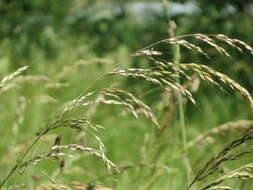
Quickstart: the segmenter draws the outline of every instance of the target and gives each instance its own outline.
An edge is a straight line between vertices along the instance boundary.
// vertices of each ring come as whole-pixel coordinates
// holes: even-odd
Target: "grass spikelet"
[[[73,129],[82,130],[84,130],[83,126],[88,126],[89,128],[94,130],[97,131],[100,129],[104,129],[105,128],[100,125],[98,125],[85,118],[80,118],[82,119],[73,119],[63,120],[59,122],[52,128],[51,129],[51,130],[55,129],[59,127],[69,127]]]
[[[203,34],[194,34],[193,36],[201,41],[205,42],[206,43],[217,50],[219,53],[228,57],[230,56],[228,52],[225,49],[218,45],[217,44],[214,40],[207,35]]]
[[[246,43],[242,41],[237,39],[231,38],[223,34],[202,34],[196,33],[198,34],[186,35],[178,36],[178,38],[193,37],[194,37],[208,44],[213,47],[220,53],[227,56],[230,56],[228,52],[225,49],[218,45],[216,41],[214,40],[216,39],[227,44],[232,47],[235,48],[241,52],[243,52],[243,48],[247,50],[253,55],[253,48],[249,45]]]
[[[158,127],[159,127],[157,120],[149,107],[142,102],[142,101],[138,99],[132,94],[128,92],[118,88],[107,88],[99,91],[91,92],[90,92],[76,99],[75,99],[66,105],[65,106],[63,113],[64,114],[73,110],[81,106],[88,106],[93,105],[98,103],[102,104],[113,105],[121,105],[125,107],[131,113],[137,118],[139,118],[137,113],[142,113]],[[88,97],[92,98],[90,99],[92,100],[87,100]],[[139,110],[139,112],[136,111]]]
[[[95,149],[76,144],[70,144],[68,145],[57,145],[53,146],[50,150],[38,156],[34,156],[26,161],[22,162],[18,165],[17,164],[16,170],[22,173],[30,166],[38,164],[38,162],[48,159],[53,159],[61,157],[71,157],[69,158],[75,157],[71,154],[60,152],[63,150],[69,150],[74,151],[85,152],[89,154],[89,155],[93,155],[101,159],[107,165],[108,169],[118,171],[117,166],[105,156],[104,152],[104,146],[100,144],[100,151],[96,151]]]
[[[67,157],[65,156],[69,157],[73,157],[73,156],[68,154],[55,152],[54,153],[54,149],[50,150],[50,151],[43,154],[39,156],[35,156],[28,160],[22,163],[18,166],[17,170],[20,170],[20,173],[23,173],[28,167],[33,165],[37,165],[40,161],[52,158],[54,159],[55,158],[64,157],[62,156]]]
[[[225,85],[229,87],[234,91],[238,93],[249,101],[252,108],[253,108],[253,100],[249,92],[239,84],[235,81],[226,75],[215,70],[210,67],[203,65],[192,63],[188,63],[184,64],[180,63],[173,63],[154,57],[152,53],[142,53],[146,51],[149,52],[148,48],[152,48],[157,45],[164,42],[183,46],[191,50],[194,50],[202,54],[207,55],[200,47],[193,44],[182,38],[192,37],[204,42],[208,44],[215,49],[221,54],[229,57],[229,54],[224,48],[217,44],[216,40],[222,41],[235,48],[242,52],[241,46],[245,49],[249,50],[252,53],[253,48],[247,44],[239,40],[230,38],[224,35],[220,34],[192,34],[188,35],[184,35],[166,39],[159,41],[145,47],[133,54],[134,55],[142,55],[146,56],[153,61],[158,67],[162,71],[156,71],[144,69],[119,69],[109,73],[110,74],[116,74],[127,77],[140,78],[144,79],[153,83],[157,84],[166,89],[165,84],[173,90],[179,92],[187,97],[194,103],[191,93],[182,86],[175,81],[175,79],[180,79],[182,76],[191,81],[191,75],[186,72],[190,73],[193,71],[199,78],[212,84],[219,87],[222,91],[224,89],[221,84]],[[174,72],[170,72],[171,68]]]
[[[204,52],[204,50],[200,47],[189,42],[188,41],[176,38],[171,38],[169,39],[164,40],[161,42],[167,42],[167,43],[179,45],[187,48],[187,49],[195,51],[207,57],[208,58],[209,58],[208,54]]]
[[[223,34],[218,34],[216,35],[211,35],[214,37],[224,42],[237,49],[241,52],[243,51],[241,47],[245,48],[246,50],[250,51],[250,52],[253,56],[253,48],[251,46],[244,42],[240,40],[236,39],[230,38],[227,36]],[[237,46],[239,45],[242,47]]]
[[[156,58],[151,58],[156,64],[161,66],[162,69],[167,71],[168,73],[172,68],[172,71],[179,73],[180,73],[180,77],[179,75],[176,77],[180,78],[184,77],[189,80],[191,80],[192,76],[190,73],[195,72],[193,73],[201,79],[201,80],[206,81],[213,85],[218,87],[222,90],[224,90],[223,86],[220,84],[230,87],[233,91],[237,92],[243,97],[248,100],[252,108],[253,108],[253,100],[249,92],[237,82],[226,75],[212,68],[205,65],[193,63],[179,63],[177,64],[165,61],[154,59]],[[175,85],[177,86],[180,84],[176,83]],[[182,90],[181,93],[185,95],[185,92],[184,94]],[[189,93],[188,89],[186,92]]]
[[[227,186],[213,186],[215,187],[211,187],[210,190],[237,190],[239,189],[235,189],[231,187]]]
[[[41,190],[72,190],[71,188],[65,185],[59,184],[40,184],[42,185],[38,185],[36,188],[36,189]]]
[[[242,41],[237,39],[231,38],[223,34],[205,34],[198,33],[194,34],[188,34],[165,39],[158,41],[145,47],[133,54],[132,55],[138,56],[143,55],[148,56],[157,55],[159,54],[146,53],[142,53],[146,51],[148,52],[151,50],[147,50],[162,43],[167,43],[182,46],[187,48],[187,49],[195,51],[207,57],[208,58],[210,58],[206,52],[199,46],[192,43],[187,40],[184,39],[187,38],[194,38],[199,40],[209,45],[215,49],[221,54],[226,56],[229,57],[230,55],[226,50],[217,43],[217,40],[225,43],[234,48],[235,48],[241,52],[243,52],[243,49],[245,49],[251,53],[253,56],[253,48],[249,45],[246,43]]]
[[[68,119],[64,120],[62,119],[58,120],[55,122],[50,126],[46,128],[37,134],[39,136],[36,138],[41,138],[43,136],[47,134],[51,131],[57,129],[61,127],[66,127],[77,130],[84,130],[91,129],[95,131],[98,131],[99,129],[103,129],[105,128],[99,125],[95,124],[89,120],[85,118],[78,119],[74,118],[76,119]],[[86,125],[89,128],[85,128]]]
[[[253,108],[253,100],[251,96],[248,91],[244,88],[238,83],[226,75],[215,70],[205,65],[201,65],[193,63],[189,63],[187,64],[179,64],[179,67],[186,70],[191,70],[195,72],[201,79],[207,81],[212,84],[222,88],[219,84],[218,82],[222,83],[227,86],[228,86],[233,90],[240,93],[241,95],[249,101],[252,108]]]
[[[73,100],[65,104],[63,110],[62,115],[73,110],[81,105],[86,98],[94,94],[94,92],[89,92],[91,93],[88,93],[77,98],[76,98]]]
[[[138,113],[143,113],[153,124],[159,128],[159,125],[155,116],[150,108],[140,100],[137,98],[132,94],[124,90],[117,88],[109,88],[102,90],[100,93],[105,96],[109,97],[113,97],[117,99],[125,105],[127,105],[129,111],[138,118]],[[139,110],[138,111],[138,112],[135,111]]]
[[[245,165],[241,167],[231,171],[228,173],[219,178],[207,185],[201,188],[200,190],[205,190],[212,189],[218,184],[220,184],[227,180],[231,179],[244,180],[248,180],[253,179],[252,168],[253,170],[253,162],[250,163]]]
[[[85,152],[91,155],[93,155],[103,160],[106,164],[109,170],[113,170],[111,169],[118,171],[117,166],[111,161],[107,158],[103,152],[104,148],[102,144],[102,147],[100,144],[100,152],[94,150],[94,149],[86,147],[76,144],[70,144],[68,145],[57,145],[51,148],[50,152],[57,150],[57,151],[64,150],[69,150],[76,151]]]
[[[197,104],[196,103],[191,93],[181,85],[179,83],[175,82],[175,78],[181,77],[177,74],[173,73],[172,72],[163,70],[164,71],[159,71],[148,69],[138,69],[132,68],[130,69],[115,69],[114,71],[107,73],[110,75],[118,75],[126,77],[130,77],[138,79],[143,79],[152,83],[158,85],[165,90],[170,92],[173,91],[177,93],[179,93],[185,96],[189,99],[195,104]]]
[[[7,84],[7,82],[11,80],[18,75],[19,75],[23,72],[28,69],[28,66],[25,66],[18,69],[18,70],[4,77],[0,82],[0,88],[1,88]]]
[[[143,50],[139,51],[131,55],[132,56],[146,56],[144,55],[148,56],[157,55],[162,55],[162,52],[158,51],[148,50]]]

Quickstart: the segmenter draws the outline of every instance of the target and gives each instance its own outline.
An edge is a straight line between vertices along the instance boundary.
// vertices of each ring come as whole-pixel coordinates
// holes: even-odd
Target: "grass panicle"
[[[26,66],[19,68],[19,69],[12,73],[4,77],[0,82],[0,88],[4,87],[5,85],[15,77],[19,75],[28,69],[28,66]]]
[[[253,139],[253,135],[252,130],[251,130],[247,132],[247,133],[240,137],[234,140],[228,145],[223,148],[219,153],[214,156],[207,162],[203,168],[199,170],[194,179],[188,188],[189,189],[194,183],[199,182],[216,173],[217,173],[220,168],[222,164],[229,161],[238,160],[242,158],[242,157],[251,153],[253,153],[253,149],[241,150],[241,152],[237,153],[232,153],[232,151],[239,147],[240,147],[247,142]],[[214,186],[216,186],[222,183],[227,179],[236,178],[248,178],[252,175],[249,176],[248,173],[243,172],[240,172],[241,170],[252,168],[252,163],[241,167],[240,168],[227,173],[223,177],[219,178],[213,182],[200,189],[202,190],[206,190]]]
[[[152,112],[151,109],[140,100],[136,98],[133,94],[124,90],[117,88],[107,88],[102,90],[94,92],[90,92],[66,104],[64,108],[63,114],[64,114],[73,110],[79,107],[84,106],[84,107],[89,106],[96,104],[118,105],[124,106],[125,108],[137,118],[139,119],[138,113],[143,113],[155,126],[159,127],[159,125],[155,116]],[[87,98],[92,96],[92,100],[86,100]]]
[[[51,148],[50,152],[65,150],[77,151],[81,152],[85,152],[91,155],[93,155],[103,160],[106,164],[109,170],[114,170],[118,171],[118,169],[116,165],[111,161],[107,158],[103,152],[104,152],[104,145],[100,146],[100,151],[97,151],[92,148],[85,147],[81,145],[75,144],[71,144],[67,145],[55,145],[55,146]]]
[[[219,40],[237,49],[242,52],[244,48],[249,51],[253,55],[253,48],[249,45],[237,39],[233,39],[221,34],[191,34],[189,35],[184,35],[166,39],[153,43],[138,51],[133,54],[135,56],[146,56],[155,63],[158,67],[160,71],[152,71],[154,70],[148,72],[143,69],[120,70],[120,69],[112,74],[119,74],[127,77],[142,78],[159,85],[163,87],[165,82],[172,89],[176,90],[187,97],[195,103],[190,92],[184,88],[178,83],[175,80],[181,79],[183,77],[187,79],[187,80],[191,80],[193,73],[198,76],[201,80],[206,81],[211,84],[217,86],[222,90],[224,90],[222,84],[229,87],[234,91],[239,93],[243,97],[247,99],[250,103],[250,104],[253,109],[253,100],[249,92],[237,82],[226,75],[206,65],[193,63],[173,63],[158,57],[161,54],[151,53],[157,51],[155,50],[150,51],[149,48],[154,48],[161,43],[168,43],[176,45],[184,46],[191,50],[194,50],[208,57],[208,54],[200,47],[191,43],[187,40],[189,37],[197,39],[209,45],[216,50],[221,54],[227,56],[231,55],[222,47],[218,43]],[[165,75],[159,74],[159,76],[164,77],[166,81],[157,79],[158,78],[151,72],[166,73]],[[171,80],[172,77],[174,80]]]
[[[216,185],[222,184],[224,181],[231,180],[231,179],[234,180],[246,181],[247,180],[253,179],[253,173],[252,175],[253,167],[253,162],[250,163],[245,165],[241,167],[231,171],[219,178],[205,186],[200,189],[201,190],[206,190],[215,188],[219,188],[219,186],[217,187]],[[232,189],[231,186],[230,189]]]
[[[196,45],[192,43],[187,39],[191,38],[198,39],[198,40],[207,44],[215,49],[221,54],[229,57],[230,55],[220,44],[219,46],[219,41],[229,45],[230,46],[234,48],[235,48],[241,52],[243,52],[243,48],[244,49],[248,51],[252,54],[253,54],[253,48],[248,44],[242,41],[237,39],[231,38],[223,34],[205,34],[198,33],[194,34],[188,34],[165,39],[158,41],[143,48],[136,52],[136,53],[132,54],[133,56],[148,55],[153,55],[151,54],[153,53],[148,53],[146,54],[142,52],[148,51],[158,45],[162,43],[166,43],[173,44],[185,47],[188,49],[192,50],[204,55],[209,58],[209,55],[198,45]],[[152,50],[151,52],[156,52],[156,50]],[[161,55],[159,54],[153,54],[154,55]]]
[[[151,69],[141,69],[131,68],[129,69],[116,69],[108,74],[112,75],[117,75],[139,79],[143,79],[154,84],[159,86],[163,89],[169,92],[174,92],[182,94],[185,96],[195,104],[197,104],[196,103],[191,93],[181,85],[179,83],[175,82],[175,78],[181,77],[177,74],[169,71],[162,71]]]

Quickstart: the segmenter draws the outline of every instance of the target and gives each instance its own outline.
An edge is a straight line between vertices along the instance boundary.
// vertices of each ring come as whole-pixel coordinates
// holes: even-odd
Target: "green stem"
[[[184,107],[183,99],[182,94],[178,93],[178,97],[177,95],[178,101],[179,118],[179,122],[181,129],[182,140],[183,148],[183,160],[186,167],[188,185],[191,181],[192,175],[192,168],[189,160],[187,155],[188,155],[187,137],[186,128],[185,118]],[[176,65],[181,63],[180,62],[181,56],[180,51],[180,47],[179,45],[175,45],[174,52],[174,60],[173,60]],[[171,30],[171,37],[174,37],[175,35],[175,31]],[[181,83],[180,78],[177,78],[176,81],[177,83]]]
[[[179,116],[179,120],[181,128],[182,137],[183,145],[184,154],[187,155],[187,138],[186,131],[185,118],[184,111],[183,98],[181,94],[178,94],[178,102]],[[179,64],[180,62],[180,46],[178,45],[175,46],[174,55],[174,62],[175,64]],[[180,79],[177,79],[177,82],[180,83]]]
[[[185,119],[184,110],[183,99],[182,94],[178,93],[178,102],[179,116],[179,120],[181,128],[182,137],[183,145],[183,151],[186,158],[187,156],[187,139],[186,130]],[[179,45],[175,45],[173,54],[174,56],[173,61],[176,65],[180,64],[181,55],[180,52],[180,47]],[[168,22],[170,23],[168,6],[168,2],[167,0],[163,0],[164,6],[165,11],[167,19],[169,19]],[[169,37],[174,37],[176,36],[175,32],[175,28],[171,28],[170,33],[171,36]],[[176,80],[177,83],[180,83],[180,79],[178,77]]]
[[[179,122],[181,129],[182,140],[183,146],[183,160],[186,167],[187,177],[188,185],[191,181],[192,173],[192,168],[187,155],[188,154],[187,137],[185,119],[184,106],[182,94],[178,93],[178,97],[177,95],[178,101],[179,118]],[[174,62],[175,64],[179,64],[180,62],[180,57],[181,59],[180,52],[180,47],[179,45],[175,45],[174,54]],[[180,79],[179,78],[175,81],[178,83],[180,83]]]

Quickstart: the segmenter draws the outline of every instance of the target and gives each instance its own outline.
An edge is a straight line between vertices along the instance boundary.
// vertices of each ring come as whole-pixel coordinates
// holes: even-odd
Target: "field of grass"
[[[97,56],[85,45],[75,47],[60,41],[62,50],[57,58],[50,62],[44,58],[42,53],[34,47],[33,63],[21,63],[20,69],[13,69],[11,61],[8,57],[8,48],[1,56],[1,87],[0,91],[1,111],[0,174],[2,186],[12,189],[25,189],[29,188],[46,189],[92,189],[91,184],[122,190],[129,189],[186,189],[194,179],[194,183],[189,189],[247,189],[251,187],[252,164],[247,165],[250,161],[250,141],[252,137],[250,130],[253,124],[251,117],[252,100],[250,94],[236,82],[201,63],[181,63],[181,59],[184,55],[180,50],[185,47],[201,54],[206,54],[205,50],[189,42],[187,37],[185,42],[183,37],[169,39],[159,42],[171,44],[174,57],[168,58],[165,53],[149,49],[156,48],[155,44],[130,56],[133,52],[123,46],[117,51],[102,58]],[[226,54],[225,50],[213,41],[217,36],[196,35],[192,37],[209,44],[217,50],[217,54]],[[251,47],[222,35],[221,40],[252,53]],[[133,62],[137,60],[139,64],[133,67]]]
[[[45,17],[39,22],[29,20],[29,15],[23,15],[26,22],[19,24],[19,10],[15,15],[5,17],[5,22],[0,22],[1,26],[18,23],[14,31],[5,37],[1,34],[7,27],[0,28],[0,135],[0,190],[6,190],[68,190],[193,190],[249,190],[253,188],[252,135],[253,122],[252,117],[253,100],[251,94],[253,85],[251,78],[253,70],[251,65],[253,52],[247,33],[239,28],[251,31],[251,17],[242,12],[237,13],[241,19],[238,27],[234,27],[229,20],[224,21],[224,28],[220,31],[218,23],[215,30],[208,26],[213,20],[193,14],[188,16],[175,16],[178,26],[171,19],[169,9],[164,5],[165,17],[147,26],[138,26],[133,17],[126,17],[97,21],[93,24],[77,19],[76,25],[64,21],[60,31],[53,23],[42,26],[51,17]],[[74,13],[82,6],[90,3],[75,1],[76,7],[65,2],[69,14]],[[52,6],[50,10],[57,19],[64,17],[58,6]],[[213,13],[214,17],[225,19],[225,14]],[[34,10],[42,5],[32,4]],[[7,3],[5,9],[14,8]],[[192,25],[192,19],[200,19]],[[4,6],[0,2],[0,12]],[[36,11],[26,12],[33,15]],[[199,30],[195,25],[199,21]],[[209,33],[223,33],[227,35]]]

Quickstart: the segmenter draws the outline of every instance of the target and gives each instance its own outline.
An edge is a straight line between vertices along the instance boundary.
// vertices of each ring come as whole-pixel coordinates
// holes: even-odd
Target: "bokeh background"
[[[253,0],[211,0],[193,1],[188,0],[174,1],[151,1],[145,0],[141,1],[121,0],[114,1],[102,0],[31,0],[0,0],[0,74],[1,78],[23,66],[28,65],[29,69],[23,75],[28,77],[16,82],[7,89],[0,89],[0,131],[2,138],[0,138],[0,178],[3,178],[14,163],[18,155],[22,152],[41,129],[49,125],[64,103],[75,98],[101,75],[116,66],[123,67],[149,67],[153,65],[147,59],[129,56],[134,52],[147,45],[170,36],[169,32],[172,28],[177,35],[196,33],[221,33],[231,37],[240,39],[253,46]],[[107,147],[107,156],[116,163],[123,165],[138,163],[144,153],[141,151],[148,151],[146,160],[168,166],[166,171],[147,168],[130,169],[120,175],[109,175],[103,163],[90,157],[79,157],[66,163],[66,169],[62,174],[55,163],[48,161],[41,162],[37,166],[29,168],[23,175],[12,178],[8,185],[24,183],[33,186],[48,181],[47,175],[56,179],[57,183],[63,183],[67,184],[73,181],[80,181],[84,183],[99,183],[119,189],[169,189],[182,189],[186,183],[186,172],[183,164],[178,157],[182,144],[177,111],[174,105],[165,109],[160,106],[167,103],[163,93],[148,83],[131,79],[123,79],[119,77],[113,77],[99,82],[92,86],[90,90],[111,86],[119,86],[134,93],[146,103],[152,107],[160,122],[169,127],[165,135],[159,135],[156,129],[146,120],[139,121],[130,116],[126,116],[120,109],[103,106],[86,110],[85,114],[89,115],[96,122],[106,126],[106,130],[102,132],[101,137]],[[233,121],[250,119],[252,115],[248,102],[233,92],[224,93],[202,81],[194,94],[198,107],[189,102],[185,103],[185,118],[187,129],[187,136],[189,140],[201,133],[221,124]],[[205,47],[211,58],[211,60],[182,48],[181,55],[183,61],[206,64],[228,75],[252,93],[253,89],[253,59],[251,53],[241,53],[228,47],[231,58],[220,56],[211,48]],[[220,137],[210,146],[190,149],[189,158],[195,170],[201,167],[206,160],[201,158],[208,158],[229,141],[230,135]],[[88,141],[83,136],[63,129],[51,134],[38,145],[34,152],[38,153],[44,150],[53,140],[57,133],[61,135],[64,143]],[[161,50],[167,53],[169,58],[173,57],[171,49],[165,45]],[[146,145],[148,150],[144,150]]]

